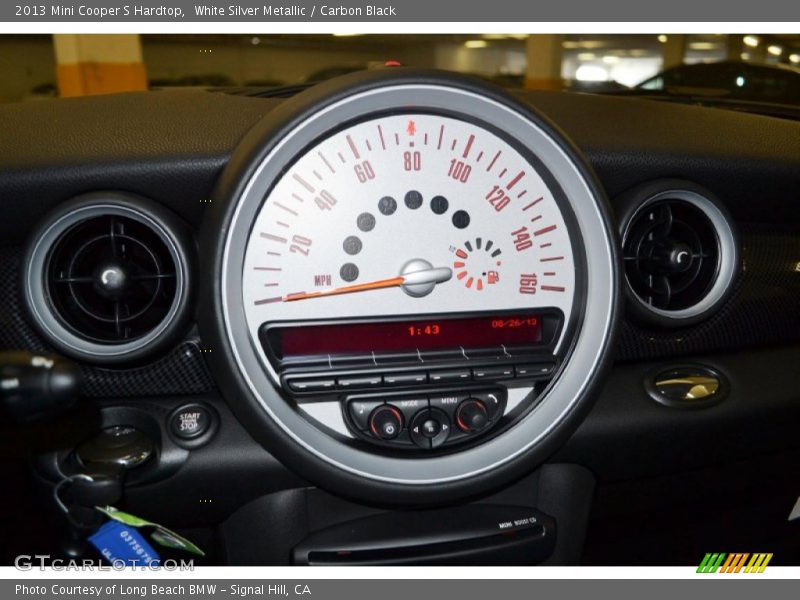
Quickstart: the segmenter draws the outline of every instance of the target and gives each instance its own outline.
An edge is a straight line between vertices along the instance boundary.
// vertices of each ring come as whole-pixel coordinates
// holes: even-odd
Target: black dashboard
[[[0,241],[0,349],[66,355],[78,365],[85,408],[69,425],[79,431],[130,425],[157,439],[155,456],[126,475],[126,502],[186,528],[223,524],[226,539],[240,539],[252,517],[293,522],[284,538],[297,557],[316,543],[312,534],[356,517],[373,519],[380,508],[408,510],[475,502],[536,507],[546,533],[552,516],[560,529],[548,561],[574,562],[580,554],[596,483],[602,510],[618,513],[623,486],[796,453],[799,416],[796,368],[800,353],[800,122],[643,99],[554,92],[505,93],[446,74],[402,73],[354,75],[287,98],[258,98],[213,91],[153,92],[0,106]],[[343,241],[345,255],[357,256],[373,228],[394,217],[398,203],[407,223],[378,241],[376,276],[392,254],[421,254],[381,280],[380,304],[356,287],[373,272],[361,256],[362,279],[326,262]],[[483,209],[472,208],[472,230],[455,213],[466,177],[457,165],[474,169],[473,180],[498,174],[502,189]],[[37,484],[44,488],[82,468],[54,434],[51,448],[36,457]],[[289,240],[299,260],[322,246],[307,274],[303,262],[286,262],[289,284],[242,277],[251,270],[282,271],[283,263],[258,261]],[[546,261],[575,258],[561,273],[544,265],[534,279],[519,255],[554,232],[565,232],[558,252],[538,254]],[[145,298],[119,300],[113,278],[129,276],[111,260],[124,247]],[[540,176],[527,198],[551,201],[553,214],[528,219],[524,173]],[[398,175],[378,188],[369,171],[390,165],[384,134],[397,148]],[[638,510],[659,510],[676,497],[641,485]],[[348,202],[360,202],[351,230],[321,219]],[[506,218],[506,200],[527,217],[524,232],[514,221],[483,234],[492,218]],[[491,253],[491,244],[509,251],[469,274],[468,258]],[[284,512],[300,502],[320,511],[299,525]],[[494,304],[473,291],[514,280]],[[146,311],[159,310],[151,338],[135,331]],[[105,287],[80,292],[78,278],[101,273]],[[422,165],[441,160],[442,178],[431,184]],[[105,351],[130,337],[140,340],[120,357]],[[521,156],[494,174],[492,155]],[[68,337],[86,326],[90,312],[92,344]],[[290,228],[274,207],[306,230],[266,229],[267,222]],[[202,433],[183,435],[181,426],[199,417]],[[263,546],[254,555],[264,562],[284,560]],[[226,561],[249,560],[223,541]],[[425,221],[416,209],[433,194]],[[437,283],[460,292],[443,300]],[[287,207],[294,189],[310,195]],[[72,291],[60,305],[57,291],[62,283]],[[339,160],[353,180],[338,180]],[[425,245],[442,231],[441,249]],[[472,347],[464,340],[485,328]],[[337,495],[307,489],[307,481]],[[359,182],[371,191],[362,203]]]

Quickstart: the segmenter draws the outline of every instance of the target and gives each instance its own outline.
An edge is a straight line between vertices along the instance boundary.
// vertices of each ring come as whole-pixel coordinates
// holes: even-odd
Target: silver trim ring
[[[274,146],[255,171],[240,197],[234,199],[236,205],[224,242],[221,281],[223,327],[234,359],[246,385],[267,414],[296,444],[332,466],[370,480],[415,486],[462,480],[494,469],[510,461],[540,442],[560,424],[582,396],[603,358],[611,331],[616,299],[614,251],[601,207],[582,171],[554,138],[522,114],[496,101],[462,89],[426,84],[395,84],[359,93],[327,106],[301,123]],[[587,291],[585,315],[570,358],[542,400],[508,430],[476,447],[452,454],[419,459],[381,456],[345,444],[317,428],[283,399],[266,372],[261,350],[252,338],[245,318],[242,293],[242,275],[246,244],[255,217],[265,193],[277,179],[285,165],[310,143],[347,121],[368,118],[370,114],[406,107],[476,115],[482,121],[510,134],[538,157],[555,178],[571,204],[584,242],[587,268]]]
[[[647,198],[633,213],[625,225],[623,232],[623,248],[627,238],[630,226],[641,213],[654,203],[670,200],[688,203],[694,206],[708,218],[714,230],[718,246],[719,263],[712,287],[702,299],[692,306],[684,309],[676,310],[659,309],[648,304],[634,291],[625,275],[626,286],[633,296],[644,309],[657,315],[676,321],[698,317],[715,306],[729,291],[737,272],[739,254],[734,232],[728,219],[716,204],[705,196],[697,192],[685,189],[676,188],[662,191]]]
[[[45,335],[72,353],[86,359],[121,359],[156,342],[177,316],[186,294],[186,268],[173,235],[164,225],[143,211],[99,199],[96,202],[70,211],[60,216],[48,226],[36,241],[29,254],[30,258],[25,268],[24,290],[31,314]],[[152,228],[167,246],[176,269],[176,292],[168,313],[156,327],[141,338],[123,343],[99,343],[90,341],[74,333],[64,326],[53,310],[46,291],[45,280],[49,254],[59,239],[73,227],[90,218],[117,215],[134,219]]]

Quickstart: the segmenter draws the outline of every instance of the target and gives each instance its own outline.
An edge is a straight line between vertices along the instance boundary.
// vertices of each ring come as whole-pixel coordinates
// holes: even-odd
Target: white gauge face
[[[569,323],[576,291],[575,267],[569,228],[553,190],[527,158],[504,139],[477,124],[441,115],[410,113],[370,119],[344,129],[308,148],[285,172],[268,193],[255,220],[247,246],[243,270],[243,298],[248,327],[255,337],[261,324],[287,321],[497,311],[515,309],[558,308]]]

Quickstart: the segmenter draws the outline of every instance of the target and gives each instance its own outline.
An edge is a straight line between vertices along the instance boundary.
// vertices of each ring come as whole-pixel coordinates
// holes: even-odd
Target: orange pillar
[[[57,76],[60,96],[80,96],[143,90],[147,89],[146,69],[143,63],[140,39],[138,35],[109,35],[53,34],[57,66]]]
[[[563,85],[561,76],[563,35],[535,34],[528,37],[526,41],[526,70],[525,87],[529,89],[548,89],[553,90],[562,89]]]

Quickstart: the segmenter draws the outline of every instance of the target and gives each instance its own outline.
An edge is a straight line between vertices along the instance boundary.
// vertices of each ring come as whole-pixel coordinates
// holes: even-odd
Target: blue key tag
[[[166,548],[181,550],[200,556],[206,555],[201,549],[189,540],[175,532],[161,525],[141,518],[119,510],[111,506],[99,507],[101,506],[94,507],[109,518],[122,524],[136,528],[146,528],[150,530],[150,536],[153,541]]]
[[[114,564],[124,563],[129,566],[142,566],[154,563],[159,564],[160,556],[135,528],[118,521],[113,520],[103,524],[88,540],[108,562]]]

